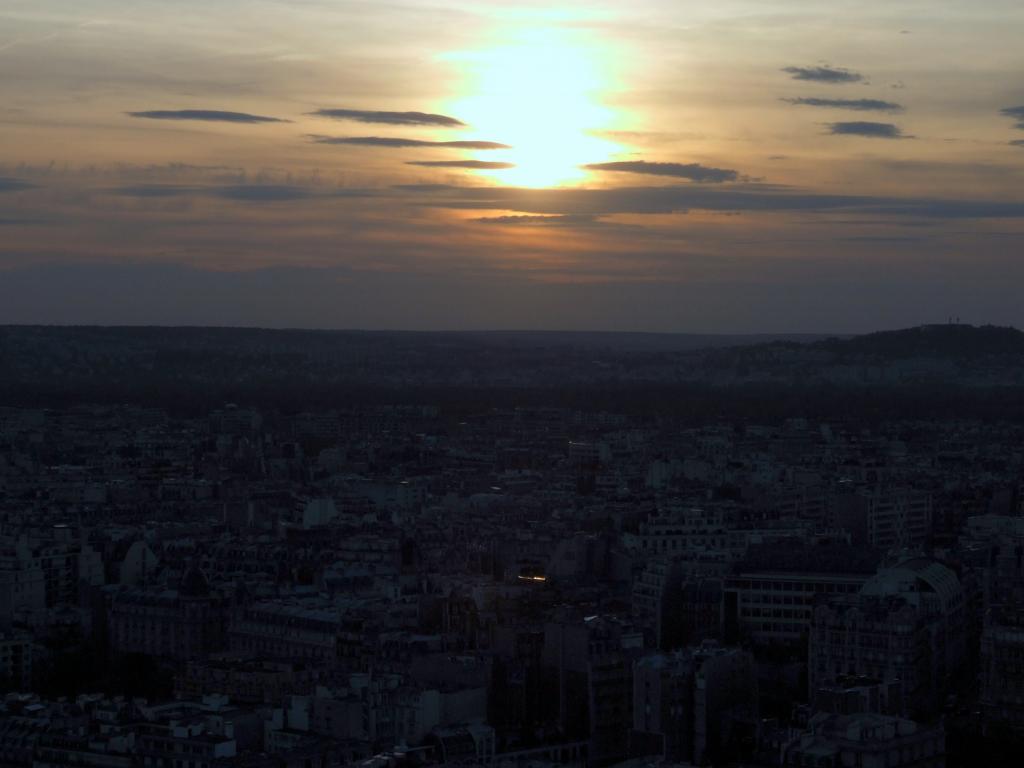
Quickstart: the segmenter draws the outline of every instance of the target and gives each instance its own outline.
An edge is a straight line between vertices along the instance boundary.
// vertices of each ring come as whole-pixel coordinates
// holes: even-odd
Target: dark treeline
[[[799,386],[778,384],[723,387],[701,384],[627,384],[525,388],[457,385],[401,386],[345,385],[304,380],[293,382],[253,382],[242,385],[208,382],[201,387],[153,374],[112,383],[96,380],[57,379],[30,387],[10,381],[0,383],[0,402],[14,407],[61,408],[90,404],[103,405],[126,404],[160,408],[176,416],[197,416],[228,403],[288,414],[355,407],[399,405],[434,405],[451,414],[476,413],[489,408],[555,407],[620,413],[642,418],[673,418],[696,424],[730,421],[774,423],[790,418],[876,422],[899,420],[962,419],[1024,423],[1024,387],[969,388],[939,385],[853,387],[818,384]]]

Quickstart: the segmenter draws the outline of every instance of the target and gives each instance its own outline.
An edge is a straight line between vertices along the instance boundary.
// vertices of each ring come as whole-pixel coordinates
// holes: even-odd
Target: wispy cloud
[[[904,243],[921,242],[928,239],[923,237],[901,236],[850,236],[836,239],[841,242],[885,244],[886,243]]]
[[[308,114],[315,116],[341,120],[349,120],[363,123],[401,125],[454,127],[465,127],[465,123],[455,118],[443,115],[413,111],[400,112],[388,111],[372,111],[345,109],[320,109]]]
[[[45,219],[35,218],[4,218],[0,217],[0,227],[36,226],[49,223],[49,221]]]
[[[893,113],[898,113],[904,111],[904,107],[897,103],[874,99],[832,99],[807,97],[799,98],[783,98],[782,101],[796,105],[826,108],[845,109],[859,111],[875,111]]]
[[[829,124],[829,132],[833,135],[856,136],[887,139],[901,139],[914,138],[903,133],[901,128],[893,124],[876,122],[860,121],[838,122]]]
[[[980,200],[821,194],[765,185],[707,186],[678,184],[658,187],[625,187],[605,189],[535,189],[438,185],[406,186],[407,191],[428,198],[433,205],[460,210],[500,210],[536,215],[576,215],[599,216],[618,214],[650,214],[683,213],[693,210],[732,212],[780,212],[837,213],[908,218],[960,220],[967,219],[1024,218],[1024,203],[993,200]]]
[[[268,202],[302,200],[321,195],[318,190],[305,187],[286,185],[231,185],[214,190],[214,194],[219,197],[232,200],[258,202]]]
[[[33,188],[33,184],[24,181],[20,179],[9,177],[0,177],[0,192],[14,192],[21,191]]]
[[[510,149],[510,145],[487,141],[432,141],[412,139],[370,136],[362,137],[334,137],[315,135],[310,135],[310,139],[316,143],[331,145],[348,145],[369,146],[389,148],[420,148],[431,147],[480,150]]]
[[[407,165],[427,167],[452,168],[456,168],[482,170],[496,170],[507,169],[515,167],[515,163],[468,160],[450,160],[448,161],[410,161],[406,163]]]
[[[567,214],[565,215],[508,215],[476,218],[471,220],[475,223],[492,225],[540,227],[590,226],[603,223],[596,216],[588,215]]]
[[[827,66],[805,67],[790,66],[782,69],[782,71],[790,74],[793,79],[797,80],[839,84],[846,83],[864,82],[865,78],[862,74],[843,68],[835,68]]]
[[[709,167],[694,163],[653,162],[643,161],[621,161],[590,164],[583,166],[587,170],[611,172],[622,172],[687,179],[698,182],[720,183],[738,180],[739,176],[736,170]]]
[[[185,121],[223,122],[241,124],[286,123],[291,121],[273,117],[231,111],[186,109],[187,110],[156,110],[127,112],[129,116],[136,118],[160,120]]]
[[[1017,106],[1015,107],[1009,107],[1001,110],[1001,114],[1014,119],[1017,120],[1017,128],[1024,130],[1024,106]]]
[[[199,194],[205,193],[209,189],[201,186],[193,186],[170,184],[139,184],[119,187],[107,190],[112,194],[130,197],[149,198],[166,198]]]
[[[111,194],[129,197],[146,198],[167,198],[197,196],[204,196],[244,202],[282,202],[320,198],[347,197],[365,197],[374,195],[373,191],[361,189],[307,186],[282,184],[238,184],[219,186],[201,185],[149,184],[142,184],[118,187],[108,190]]]

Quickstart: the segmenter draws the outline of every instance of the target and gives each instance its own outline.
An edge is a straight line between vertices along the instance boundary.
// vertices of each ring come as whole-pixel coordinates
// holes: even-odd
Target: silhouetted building
[[[546,624],[543,657],[544,666],[553,675],[554,695],[558,704],[557,718],[565,734],[571,738],[586,738],[590,741],[589,756],[594,761],[613,761],[627,755],[632,697],[633,659],[643,651],[642,633],[609,617],[595,615],[580,619],[564,619]]]
[[[700,764],[736,757],[741,735],[751,729],[757,715],[757,681],[753,658],[749,652],[734,648],[723,648],[711,642],[695,648],[644,657],[634,663],[631,753],[638,756],[655,755],[667,761]]]

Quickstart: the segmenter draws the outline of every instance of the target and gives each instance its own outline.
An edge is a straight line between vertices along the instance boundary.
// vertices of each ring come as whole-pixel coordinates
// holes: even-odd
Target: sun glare
[[[463,67],[467,78],[467,95],[450,105],[451,112],[470,125],[476,138],[510,144],[512,149],[480,153],[476,159],[512,163],[513,168],[475,172],[509,185],[539,187],[566,185],[583,180],[587,174],[580,166],[607,160],[619,147],[595,133],[610,126],[613,112],[600,104],[600,95],[608,89],[607,61],[598,47],[568,30],[555,27],[520,31],[509,43],[478,51],[456,54],[451,57]]]

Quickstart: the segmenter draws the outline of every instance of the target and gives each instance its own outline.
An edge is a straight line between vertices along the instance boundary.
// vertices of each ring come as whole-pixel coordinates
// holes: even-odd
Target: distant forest
[[[372,405],[438,405],[449,413],[478,412],[481,408],[554,407],[623,413],[655,419],[676,418],[688,423],[773,422],[793,417],[866,420],[967,419],[1024,422],[1024,385],[962,386],[955,375],[907,384],[840,384],[812,376],[816,363],[806,363],[786,381],[673,380],[674,370],[750,370],[768,358],[776,368],[786,368],[777,355],[795,350],[827,364],[917,358],[951,361],[967,372],[981,364],[1019,377],[1024,369],[1024,334],[1013,329],[963,326],[932,326],[845,339],[773,339],[752,345],[750,337],[728,337],[732,343],[693,348],[699,337],[643,339],[644,334],[424,334],[280,331],[238,329],[0,327],[0,405],[61,408],[81,404],[132,404],[157,407],[181,415],[203,414],[228,402],[287,413]]]

